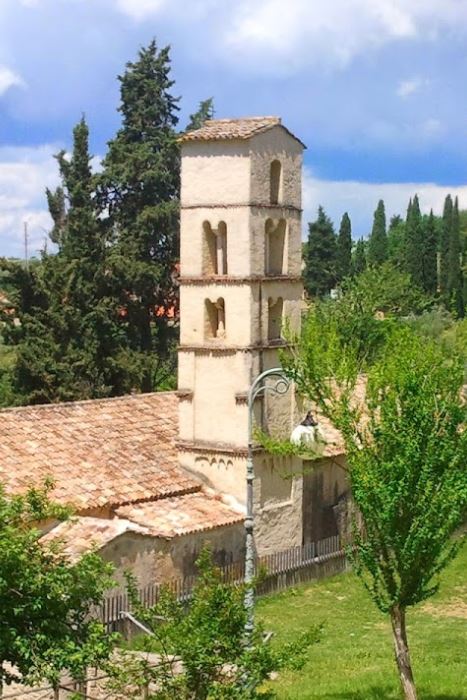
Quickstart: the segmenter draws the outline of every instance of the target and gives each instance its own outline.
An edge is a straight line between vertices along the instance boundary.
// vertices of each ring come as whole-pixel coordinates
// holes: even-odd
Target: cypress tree
[[[426,292],[431,295],[436,295],[438,285],[437,272],[437,234],[435,218],[431,209],[429,216],[424,218],[423,223],[423,287]]]
[[[375,211],[372,231],[369,239],[368,254],[368,265],[378,265],[383,263],[387,258],[387,242],[386,223],[385,208],[383,200],[380,200]]]
[[[26,403],[34,403],[102,397],[122,393],[132,388],[132,377],[128,370],[125,336],[122,330],[118,301],[112,296],[107,223],[101,219],[94,192],[94,178],[91,171],[88,147],[88,127],[83,118],[75,128],[72,156],[68,161],[63,151],[57,156],[62,184],[57,191],[48,193],[54,225],[51,237],[58,243],[58,251],[55,255],[43,254],[41,266],[34,270],[35,293],[33,303],[21,316],[21,328],[15,373],[15,387]]]
[[[337,254],[336,265],[337,279],[339,282],[351,274],[351,255],[352,249],[351,226],[351,221],[347,212],[343,216],[341,222],[339,232],[337,239]]]
[[[418,196],[416,195],[409,206],[407,222],[406,221],[405,244],[405,269],[411,276],[413,283],[422,289],[424,285],[423,260],[423,235],[422,218],[419,203]]]
[[[154,39],[148,47],[140,50],[137,60],[127,64],[124,74],[120,77],[122,126],[109,144],[109,149],[104,161],[101,189],[116,239],[113,260],[113,268],[118,278],[122,306],[126,314],[128,336],[135,362],[139,365],[141,373],[140,390],[149,391],[159,387],[175,371],[177,328],[166,312],[178,309],[178,291],[175,274],[179,253],[179,175],[180,157],[176,131],[178,106],[178,99],[170,93],[174,83],[170,76],[171,66],[168,46],[159,50]]]
[[[352,275],[358,275],[366,269],[367,265],[365,243],[362,238],[358,240],[354,250],[352,262]]]
[[[327,295],[336,284],[336,252],[337,248],[336,237],[332,223],[326,214],[322,206],[319,206],[317,220],[309,224],[309,229],[306,253],[305,267],[303,275],[305,288],[308,294],[313,297],[321,297]]]
[[[405,229],[406,225],[401,216],[395,214],[391,219],[388,231],[388,260],[395,266],[400,268],[404,265],[405,249]]]
[[[451,233],[453,222],[453,204],[451,195],[447,195],[445,199],[443,211],[442,222],[439,245],[440,261],[440,273],[439,286],[442,297],[446,304],[449,305],[448,278],[449,258],[449,252]]]
[[[447,292],[450,302],[450,307],[461,319],[464,315],[463,280],[460,259],[461,250],[460,245],[460,224],[459,217],[458,198],[456,197],[453,208],[452,215],[452,223],[449,240],[448,257],[447,286]]]
[[[189,116],[189,122],[186,131],[190,131],[195,130],[201,128],[206,121],[213,119],[215,113],[214,109],[213,98],[209,98],[205,100],[200,101],[198,109],[195,113]]]

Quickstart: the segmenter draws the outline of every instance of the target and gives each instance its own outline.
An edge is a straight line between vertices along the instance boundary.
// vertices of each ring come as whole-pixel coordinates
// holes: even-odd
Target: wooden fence
[[[319,541],[262,556],[256,558],[255,567],[258,583],[256,590],[258,596],[277,592],[298,584],[327,577],[343,572],[348,568],[346,554],[342,547],[339,536],[335,536]],[[139,595],[141,602],[146,606],[151,606],[158,602],[163,589],[171,591],[179,601],[188,600],[197,579],[196,575],[183,578],[171,580],[163,584],[153,584],[141,589]],[[127,592],[118,590],[109,593],[99,611],[99,616],[109,630],[123,631],[127,627],[122,619],[122,613],[132,610]],[[243,582],[245,573],[244,561],[221,567],[222,580],[227,583],[238,584]]]

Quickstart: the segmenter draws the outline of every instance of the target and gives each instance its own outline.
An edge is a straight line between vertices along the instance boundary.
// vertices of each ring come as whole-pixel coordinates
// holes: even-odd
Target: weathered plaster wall
[[[345,538],[351,526],[351,514],[345,502],[350,498],[350,488],[346,472],[342,466],[334,458],[329,458],[316,462],[304,462],[303,493],[303,531],[304,543],[315,541],[339,534]]]
[[[162,583],[167,580],[189,576],[196,572],[195,563],[204,545],[210,546],[216,564],[225,565],[242,559],[244,555],[244,534],[243,523],[204,532],[188,534],[167,540],[162,538],[144,536],[133,533],[125,533],[101,549],[100,554],[105,560],[113,563],[116,569],[114,577],[118,585],[123,586],[125,582],[124,575],[125,570],[131,570],[135,576],[140,587],[144,587],[153,583]]]

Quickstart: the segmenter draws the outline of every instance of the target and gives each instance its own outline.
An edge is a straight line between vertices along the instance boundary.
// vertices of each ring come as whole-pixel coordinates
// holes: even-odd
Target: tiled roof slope
[[[240,140],[246,140],[260,133],[268,130],[276,126],[280,126],[284,129],[294,138],[301,143],[303,143],[283,126],[279,117],[273,116],[265,116],[261,117],[249,117],[234,119],[219,119],[207,120],[201,128],[192,131],[186,132],[180,137],[180,142],[203,141]]]
[[[119,517],[149,529],[152,535],[168,538],[211,529],[240,522],[244,520],[244,515],[239,511],[224,503],[218,498],[203,492],[198,492],[164,499],[154,502],[128,505],[118,508],[117,513]]]
[[[178,401],[175,391],[105,399],[0,410],[0,481],[8,492],[20,492],[32,484],[39,484],[48,476],[56,482],[53,497],[60,502],[70,502],[80,511],[173,495],[199,489],[199,484],[178,466],[175,444],[178,430]]]

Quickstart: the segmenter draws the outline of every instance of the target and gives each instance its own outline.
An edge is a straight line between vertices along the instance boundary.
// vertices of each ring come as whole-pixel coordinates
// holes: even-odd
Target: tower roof
[[[281,118],[276,116],[260,116],[258,117],[248,117],[233,119],[219,119],[207,120],[201,128],[184,133],[179,139],[183,143],[193,141],[211,141],[234,140],[247,140],[274,127],[279,126],[285,130],[289,135],[297,141],[305,148],[305,145],[281,123]]]

